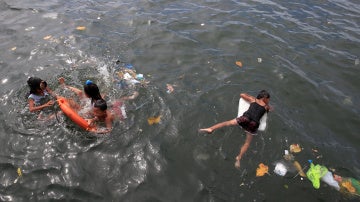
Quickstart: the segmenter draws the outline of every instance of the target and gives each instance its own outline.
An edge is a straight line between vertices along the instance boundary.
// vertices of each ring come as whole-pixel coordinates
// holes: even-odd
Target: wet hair
[[[91,99],[91,103],[95,103],[93,102],[101,99],[102,99],[99,89],[97,85],[91,82],[86,82],[86,84],[84,86],[84,91]]]
[[[41,79],[36,77],[30,77],[27,81],[27,83],[30,89],[30,94],[34,94],[38,93],[36,91],[42,88],[39,87],[41,86],[39,85],[43,82],[46,88],[47,84],[47,83]]]
[[[96,100],[94,103],[94,107],[97,108],[98,108],[103,111],[107,110],[107,104],[105,100],[103,99],[98,99],[100,100]]]
[[[270,94],[265,90],[261,90],[257,96],[256,98],[258,99],[265,98],[270,98]]]

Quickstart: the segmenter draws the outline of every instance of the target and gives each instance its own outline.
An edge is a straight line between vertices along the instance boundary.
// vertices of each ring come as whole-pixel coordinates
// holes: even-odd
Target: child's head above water
[[[107,104],[105,100],[101,99],[94,101],[93,109],[93,113],[95,117],[101,118],[105,116],[106,116]]]
[[[102,111],[108,110],[107,109],[107,104],[105,100],[101,99],[97,100],[94,102],[94,108],[98,108]]]
[[[92,102],[94,102],[94,101],[102,99],[98,86],[96,84],[89,80],[87,80],[84,86],[84,91],[87,96],[92,99]]]
[[[257,96],[256,99],[264,99],[262,100],[266,103],[264,104],[268,104],[270,99],[270,94],[265,90],[261,90]]]
[[[257,96],[256,98],[258,99],[265,98],[270,98],[270,94],[265,90],[261,90]]]
[[[45,90],[47,86],[47,85],[46,81],[43,81],[42,79],[35,77],[30,77],[27,81],[27,83],[30,89],[30,94],[35,94],[39,93],[40,90]]]

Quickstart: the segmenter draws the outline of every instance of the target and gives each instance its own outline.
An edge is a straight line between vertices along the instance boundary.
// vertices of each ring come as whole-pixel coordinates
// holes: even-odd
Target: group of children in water
[[[274,109],[269,105],[270,99],[270,95],[267,91],[263,90],[255,97],[245,93],[241,93],[240,97],[250,103],[249,109],[242,114],[241,116],[234,119],[218,123],[208,128],[199,129],[199,132],[212,133],[219,128],[238,125],[244,129],[246,134],[246,138],[245,142],[241,147],[239,154],[235,157],[235,167],[240,169],[240,161],[250,145],[253,138],[256,134],[260,124],[260,120],[263,115]],[[97,131],[97,133],[109,133],[112,129],[112,123],[116,118],[121,119],[126,118],[121,108],[125,100],[130,100],[134,99],[138,96],[138,92],[133,93],[131,96],[123,97],[112,104],[113,108],[109,112],[107,103],[101,94],[97,85],[88,79],[84,86],[83,91],[75,87],[69,86],[65,84],[65,80],[62,77],[58,79],[60,85],[65,88],[69,89],[77,95],[81,100],[89,98],[91,105],[91,110],[86,114],[90,114],[91,118],[87,119],[90,125],[96,124],[99,122],[103,122],[106,126],[106,130]],[[47,82],[35,77],[30,77],[27,82],[30,89],[30,95],[28,96],[29,112],[34,112],[43,110],[54,105],[54,101],[50,99],[50,94],[57,99],[57,95],[47,86]],[[71,107],[77,112],[82,110],[82,105],[71,99],[69,99]],[[354,185],[355,193],[360,193],[360,188],[359,181],[353,180],[355,183]],[[334,175],[335,179],[340,183],[343,181],[340,176]]]
[[[267,91],[263,90],[255,97],[244,93],[240,94],[241,97],[250,103],[249,109],[241,116],[235,119],[216,124],[214,126],[198,130],[201,132],[211,133],[217,129],[227,126],[239,125],[246,131],[246,139],[235,159],[235,167],[240,169],[240,161],[245,153],[248,149],[253,138],[257,131],[261,117],[273,108],[269,105],[270,95]],[[60,85],[72,91],[81,99],[86,98],[90,98],[91,105],[90,116],[92,117],[86,120],[91,124],[95,124],[98,122],[104,122],[107,130],[97,131],[97,133],[109,133],[112,129],[112,123],[116,117],[118,118],[122,118],[121,107],[124,101],[134,99],[138,96],[137,92],[130,96],[124,97],[114,102],[112,112],[109,112],[107,103],[103,98],[97,85],[88,79],[86,82],[83,91],[75,87],[69,86],[65,84],[65,80],[62,77],[58,79]],[[57,96],[52,90],[47,87],[47,83],[39,78],[30,77],[27,82],[30,89],[30,94],[28,98],[29,108],[31,112],[38,111],[53,106],[54,101],[48,99],[50,95],[56,98]],[[71,99],[71,107],[76,111],[80,111],[82,106]]]
[[[96,84],[89,80],[87,80],[83,88],[83,91],[75,87],[66,85],[65,83],[65,79],[62,77],[57,80],[61,86],[70,90],[76,94],[80,100],[83,100],[89,98],[91,105],[91,110],[83,114],[84,116],[91,117],[86,119],[89,124],[93,126],[100,122],[105,123],[107,129],[103,130],[97,130],[96,133],[107,133],[111,132],[112,128],[112,122],[116,119],[123,119],[126,114],[124,114],[124,110],[121,109],[125,100],[135,99],[138,95],[136,91],[130,96],[123,97],[117,100],[112,104],[113,108],[112,110],[108,110],[108,105]],[[30,89],[30,93],[28,97],[29,108],[30,112],[40,111],[53,106],[55,102],[49,97],[57,98],[58,96],[48,87],[46,82],[39,78],[35,77],[30,77],[27,82]],[[70,107],[77,112],[81,111],[84,106],[80,103],[78,103],[72,99],[69,99]],[[42,117],[40,113],[39,118]]]

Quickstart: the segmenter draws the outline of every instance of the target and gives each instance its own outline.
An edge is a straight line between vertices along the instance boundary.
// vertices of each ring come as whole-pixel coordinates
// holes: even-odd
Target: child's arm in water
[[[32,112],[39,111],[47,107],[49,107],[53,105],[54,103],[55,102],[51,100],[44,104],[39,106],[36,106],[34,100],[32,99],[28,99],[29,107],[29,111]]]
[[[93,119],[88,119],[89,124],[92,126],[96,126],[96,122],[101,121],[103,121],[105,123],[106,127],[106,129],[96,129],[96,131],[92,131],[98,134],[102,134],[109,133],[112,131],[112,123],[114,119],[114,116],[110,113],[108,111],[106,112],[107,114],[106,118],[102,120],[97,117],[91,118]]]
[[[78,95],[79,97],[83,97],[83,91],[75,87],[69,86],[65,84],[65,79],[62,77],[61,76],[58,80],[60,84],[66,88],[70,89],[72,91]]]

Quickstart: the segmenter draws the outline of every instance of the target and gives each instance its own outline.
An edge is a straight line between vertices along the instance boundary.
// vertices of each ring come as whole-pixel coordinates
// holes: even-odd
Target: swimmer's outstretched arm
[[[61,85],[69,89],[75,93],[80,97],[84,96],[83,95],[83,94],[82,90],[79,89],[75,87],[69,86],[65,84],[65,79],[62,77],[61,76],[58,80]]]
[[[240,96],[242,98],[247,101],[251,103],[251,102],[255,102],[255,97],[254,97],[250,95],[245,93],[241,93]]]

